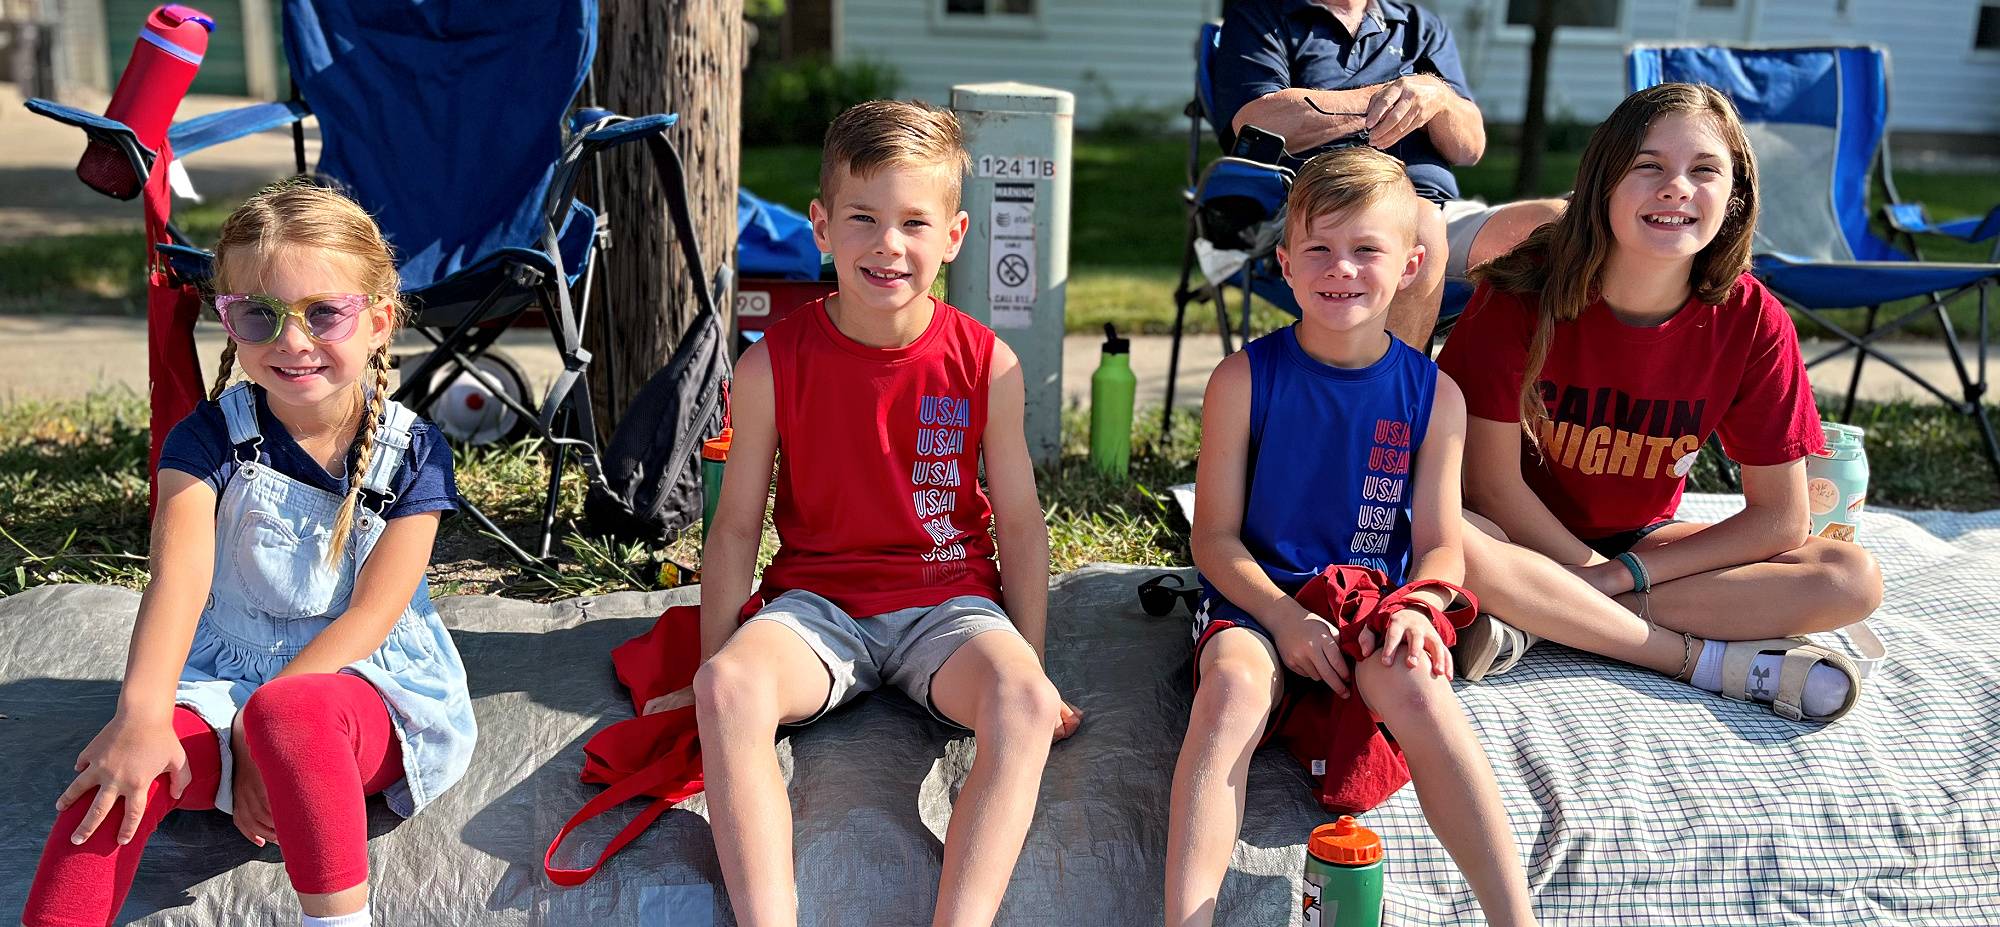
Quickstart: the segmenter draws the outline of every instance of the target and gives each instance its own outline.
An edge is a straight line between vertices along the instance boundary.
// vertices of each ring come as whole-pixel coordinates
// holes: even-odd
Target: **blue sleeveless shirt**
[[[1356,564],[1382,570],[1393,584],[1402,584],[1411,562],[1410,501],[1415,460],[1429,422],[1437,380],[1437,366],[1422,353],[1394,338],[1384,357],[1364,369],[1338,368],[1315,360],[1299,345],[1294,325],[1247,344],[1252,384],[1245,511],[1239,537],[1277,587],[1291,595],[1330,564]],[[1247,618],[1203,577],[1204,596],[1217,618]]]

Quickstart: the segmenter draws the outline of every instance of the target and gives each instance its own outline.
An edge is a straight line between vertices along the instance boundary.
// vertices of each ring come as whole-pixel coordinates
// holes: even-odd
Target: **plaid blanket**
[[[2000,513],[1867,513],[1861,540],[1879,559],[1886,579],[1885,604],[1870,622],[1890,653],[1868,680],[1855,711],[1826,727],[1792,724],[1761,708],[1709,696],[1657,675],[1545,643],[1505,675],[1457,687],[1495,768],[1543,923],[1627,927],[1640,924],[2000,925],[2000,530]],[[1428,829],[1411,789],[1366,816],[1386,837],[1389,918],[1395,923],[1434,925],[1480,922],[1470,891]],[[1741,507],[1740,497],[1690,496],[1679,516],[1713,522]]]
[[[2000,605],[2000,514],[1869,513],[1862,536],[1889,576],[1886,604],[1872,623],[1890,649],[1850,716],[1827,728],[1791,724],[1760,708],[1705,695],[1647,672],[1544,643],[1508,674],[1458,688],[1495,768],[1545,925],[2000,925]],[[693,589],[546,604],[461,596],[440,603],[471,673],[482,739],[468,778],[409,822],[373,807],[370,848],[376,922],[411,927],[592,924],[697,927],[732,923],[699,796],[666,815],[585,887],[557,890],[540,873],[541,852],[560,824],[597,789],[577,783],[581,743],[631,710],[612,680],[607,653]],[[1050,676],[1087,713],[1083,730],[1052,751],[1033,826],[997,923],[1054,927],[1158,925],[1169,787],[1190,704],[1188,616],[1145,617],[1132,590],[1156,569],[1096,565],[1058,577],[1051,588]],[[780,741],[780,763],[790,784],[802,923],[875,927],[928,923],[950,810],[975,754],[973,742],[897,694],[874,695]],[[11,786],[0,798],[0,918],[15,918],[71,761],[110,713],[137,595],[104,587],[48,587],[0,600],[0,774]],[[276,848],[251,848],[219,813],[171,815],[154,839],[120,923],[210,927],[298,923]],[[1313,801],[1303,771],[1279,750],[1261,750],[1252,766],[1247,819],[1217,908],[1222,925],[1296,925],[1304,838],[1328,817]],[[1409,788],[1364,818],[1386,843],[1388,924],[1483,924],[1467,885],[1431,835]],[[586,862],[621,821],[582,834],[560,863]],[[1713,521],[1740,502],[1694,496],[1682,516]]]

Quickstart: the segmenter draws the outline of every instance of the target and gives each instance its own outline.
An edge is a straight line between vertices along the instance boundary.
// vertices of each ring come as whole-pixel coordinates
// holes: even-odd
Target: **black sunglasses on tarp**
[[[1148,615],[1157,617],[1167,615],[1173,608],[1176,598],[1184,603],[1191,614],[1195,613],[1202,591],[1199,586],[1187,586],[1179,574],[1168,573],[1153,577],[1138,586],[1137,593],[1143,609]]]

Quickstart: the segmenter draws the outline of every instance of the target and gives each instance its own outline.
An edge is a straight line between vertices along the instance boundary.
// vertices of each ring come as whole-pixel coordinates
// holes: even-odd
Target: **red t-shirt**
[[[935,605],[962,594],[1001,598],[989,500],[978,482],[989,395],[994,332],[940,300],[928,327],[912,344],[891,350],[867,347],[839,333],[821,301],[801,308],[771,326],[763,337],[771,358],[778,440],[777,494],[773,515],[781,546],[762,578],[765,599],[794,588],[823,596],[856,618],[912,607]]]
[[[1695,457],[1712,432],[1718,432],[1730,458],[1750,466],[1782,465],[1823,449],[1819,417],[1791,320],[1777,299],[1746,272],[1722,305],[1704,304],[1693,298],[1664,324],[1648,328],[1622,324],[1601,300],[1588,305],[1575,322],[1556,325],[1538,385],[1551,419],[1540,428],[1541,456],[1524,440],[1522,471],[1528,485],[1573,534],[1588,540],[1639,528],[1674,515]],[[1462,388],[1469,415],[1500,422],[1520,422],[1519,397],[1527,351],[1540,309],[1533,298],[1502,292],[1480,284],[1437,362]]]

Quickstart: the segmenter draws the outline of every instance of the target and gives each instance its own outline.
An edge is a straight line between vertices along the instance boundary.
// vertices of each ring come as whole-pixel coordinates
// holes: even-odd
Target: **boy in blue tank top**
[[[1340,698],[1361,698],[1400,745],[1433,831],[1462,869],[1490,924],[1535,924],[1529,893],[1490,765],[1450,685],[1451,661],[1446,644],[1420,609],[1397,610],[1380,636],[1363,631],[1359,661],[1342,654],[1332,623],[1307,611],[1292,595],[1329,565],[1352,564],[1381,570],[1393,588],[1415,580],[1463,581],[1459,476],[1466,415],[1460,390],[1422,353],[1392,338],[1383,328],[1391,298],[1415,281],[1428,254],[1415,242],[1417,197],[1399,160],[1361,146],[1320,155],[1301,169],[1291,193],[1280,265],[1302,309],[1301,322],[1253,342],[1218,366],[1206,390],[1192,545],[1205,593],[1195,625],[1197,693],[1173,781],[1167,869],[1166,922],[1175,925],[1208,925],[1240,829],[1250,757],[1276,722],[1288,686],[1326,685]],[[1409,592],[1441,610],[1447,593],[1432,587]]]

